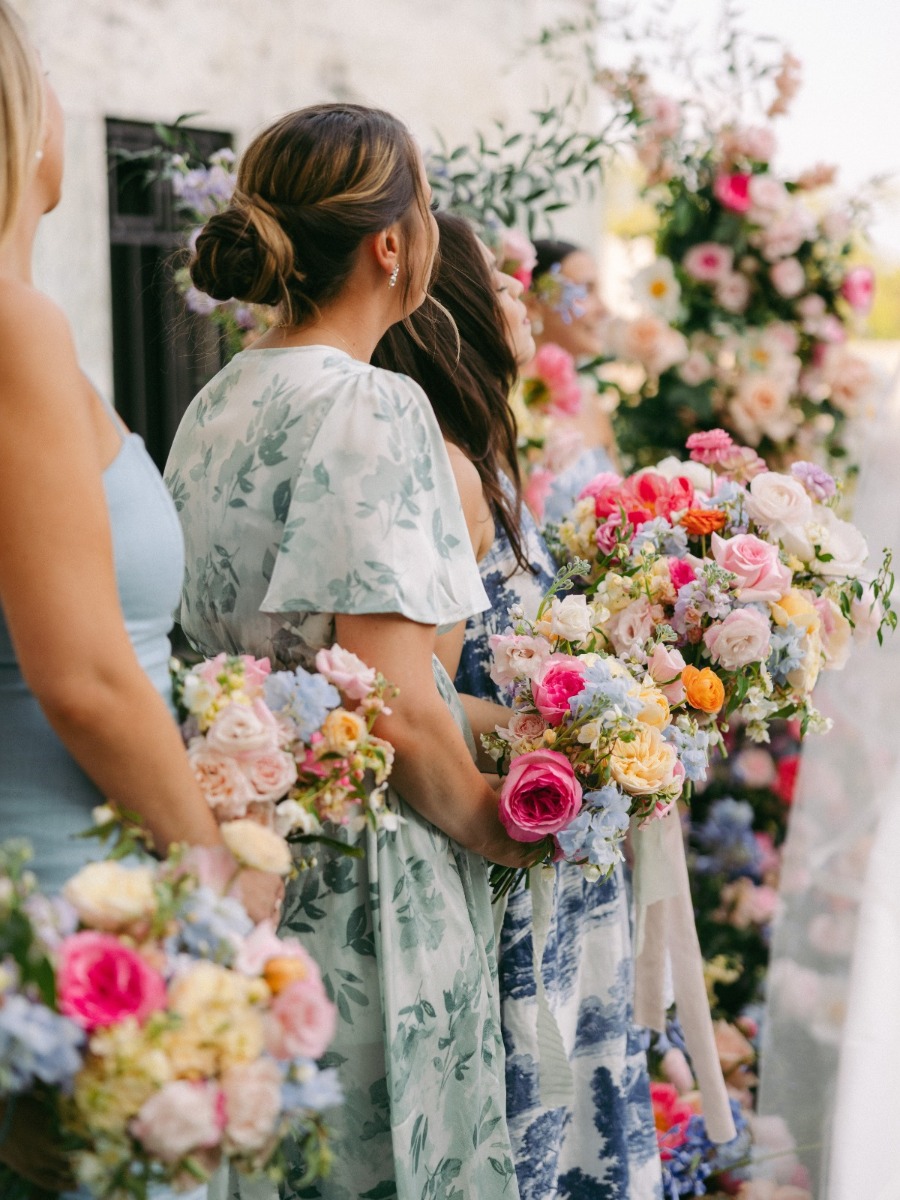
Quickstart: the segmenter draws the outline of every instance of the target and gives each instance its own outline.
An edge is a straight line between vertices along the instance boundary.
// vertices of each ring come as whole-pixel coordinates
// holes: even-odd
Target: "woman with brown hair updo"
[[[661,1184],[646,1059],[631,1021],[630,981],[632,960],[626,893],[620,873],[603,884],[587,882],[580,868],[560,862],[548,889],[536,878],[511,894],[499,939],[501,1010],[506,1058],[507,1114],[522,1200],[545,1200],[574,1196],[605,1196],[613,1200],[657,1200]],[[533,614],[556,572],[552,556],[519,496],[515,428],[507,401],[519,370],[535,351],[520,281],[499,272],[491,254],[461,218],[439,214],[440,260],[431,293],[452,317],[460,336],[441,312],[422,310],[412,317],[412,331],[396,325],[380,343],[373,361],[411,376],[426,390],[449,446],[491,610],[470,616],[465,624],[439,640],[439,656],[453,674],[474,727],[483,731],[508,721],[508,692],[490,678],[490,636],[507,628],[511,605]]]
[[[426,301],[437,242],[422,159],[407,129],[387,113],[347,104],[324,104],[291,113],[260,134],[243,154],[231,208],[209,220],[197,241],[191,276],[207,294],[277,306],[281,323],[232,360],[193,401],[177,433],[166,476],[180,513],[188,552],[180,621],[192,642],[206,656],[222,651],[268,656],[279,669],[311,664],[317,650],[337,642],[396,683],[400,692],[374,727],[397,751],[390,802],[400,819],[395,833],[335,831],[363,846],[359,859],[325,853],[288,888],[283,928],[300,935],[321,966],[340,1016],[332,1050],[346,1098],[331,1120],[336,1139],[332,1177],[301,1194],[342,1199],[366,1195],[415,1200],[435,1192],[498,1200],[517,1196],[506,1122],[492,917],[485,859],[521,864],[526,850],[509,839],[499,822],[496,795],[473,762],[471,737],[452,685],[433,657],[436,633],[487,607],[448,457],[429,403],[417,384],[368,363],[381,336]]]

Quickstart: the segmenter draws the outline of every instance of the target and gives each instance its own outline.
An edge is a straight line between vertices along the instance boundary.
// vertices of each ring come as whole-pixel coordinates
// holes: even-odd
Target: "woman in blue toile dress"
[[[661,1194],[660,1170],[645,1054],[631,1020],[633,962],[626,897],[621,871],[604,884],[587,883],[580,869],[563,863],[556,867],[550,889],[532,876],[532,889],[521,887],[510,896],[500,936],[500,978],[503,1034],[506,1053],[507,1112],[521,1197],[526,1200],[656,1200]],[[391,330],[376,352],[376,361],[416,378],[429,396],[448,443],[483,581],[492,606],[442,639],[441,658],[456,674],[456,683],[475,730],[506,722],[508,695],[490,677],[489,636],[508,627],[511,605],[533,614],[555,574],[555,564],[531,516],[518,500],[515,460],[515,429],[506,400],[519,366],[531,357],[534,348],[518,281],[499,273],[488,251],[462,219],[438,213],[441,259],[432,291],[452,315],[460,332],[461,348],[437,325],[415,322],[421,346],[401,327]],[[535,929],[544,946],[539,977],[534,962]]]

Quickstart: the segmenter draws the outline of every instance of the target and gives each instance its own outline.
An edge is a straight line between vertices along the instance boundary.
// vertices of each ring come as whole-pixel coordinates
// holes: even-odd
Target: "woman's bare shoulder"
[[[52,299],[33,287],[17,280],[0,278],[0,384],[5,391],[8,386],[22,387],[42,383],[52,374],[62,380],[74,381],[79,373],[72,332],[65,314]]]

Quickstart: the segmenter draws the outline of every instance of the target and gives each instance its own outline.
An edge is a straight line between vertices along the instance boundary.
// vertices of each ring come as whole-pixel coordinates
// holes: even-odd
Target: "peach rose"
[[[211,809],[219,821],[240,818],[246,813],[248,804],[257,799],[257,795],[235,759],[208,747],[204,740],[196,739],[189,747],[187,753],[195,778]]]
[[[659,730],[651,726],[642,724],[637,727],[633,741],[617,740],[613,747],[610,759],[610,771],[614,779],[627,794],[637,796],[647,796],[664,790],[672,784],[676,774],[677,754],[675,748],[664,740]]]

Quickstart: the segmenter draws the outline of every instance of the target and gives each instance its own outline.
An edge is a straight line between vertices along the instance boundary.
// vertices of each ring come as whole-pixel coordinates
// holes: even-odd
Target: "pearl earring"
[[[399,273],[399,264],[395,264],[389,279],[389,287],[391,288],[395,287],[398,279]]]

